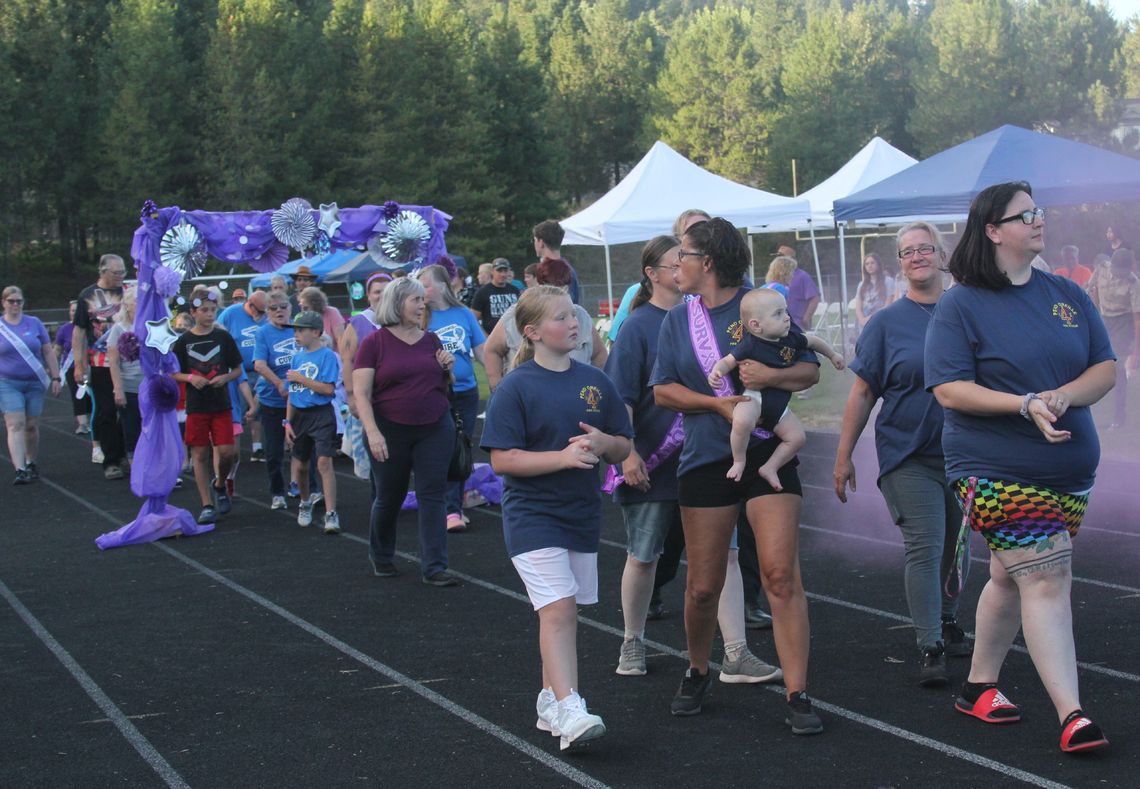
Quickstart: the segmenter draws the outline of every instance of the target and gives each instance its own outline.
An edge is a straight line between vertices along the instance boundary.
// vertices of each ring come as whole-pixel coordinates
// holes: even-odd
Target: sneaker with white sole
[[[584,700],[572,688],[569,695],[558,702],[558,710],[557,727],[560,733],[560,750],[578,749],[606,734],[606,728],[601,717],[588,712]]]
[[[312,509],[312,504],[306,501],[302,501],[299,506],[297,521],[298,525],[304,527],[311,526],[313,518]]]
[[[324,500],[323,494],[319,492],[314,492],[310,494],[309,499],[310,506],[314,506],[320,503]]]
[[[287,503],[284,496],[272,496],[271,510],[282,510],[287,509]]]
[[[101,447],[95,446],[92,450],[91,459],[92,463],[103,465],[105,457]]]
[[[616,674],[623,676],[644,676],[647,672],[645,642],[641,637],[628,640],[624,640],[621,647]]]
[[[331,511],[325,513],[323,524],[323,530],[324,534],[336,534],[340,533],[341,529],[339,522],[339,516],[335,511]]]
[[[557,737],[561,735],[557,727],[558,709],[558,702],[556,696],[550,688],[543,688],[538,695],[536,702],[537,719],[536,728],[541,731],[546,731]]]
[[[726,652],[719,675],[720,682],[732,684],[746,683],[750,684],[772,682],[782,680],[783,676],[781,669],[768,664],[745,648],[735,660],[731,660]]]

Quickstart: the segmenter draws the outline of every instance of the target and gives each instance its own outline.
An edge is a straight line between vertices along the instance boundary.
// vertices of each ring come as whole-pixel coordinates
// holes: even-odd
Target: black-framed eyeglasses
[[[898,259],[907,259],[912,258],[917,255],[932,255],[936,250],[936,246],[929,244],[916,245],[918,246],[908,247],[898,251]]]
[[[680,261],[683,262],[685,257],[690,256],[705,257],[706,253],[699,251],[686,251],[682,249],[677,251],[677,256]]]
[[[1031,225],[1038,219],[1044,219],[1046,213],[1046,209],[1042,207],[1036,207],[1036,208],[1028,210],[1003,218],[992,223],[995,226],[1011,222],[1019,219],[1024,225]]]
[[[18,305],[22,305],[25,301],[22,299],[8,298],[3,301],[9,304]]]

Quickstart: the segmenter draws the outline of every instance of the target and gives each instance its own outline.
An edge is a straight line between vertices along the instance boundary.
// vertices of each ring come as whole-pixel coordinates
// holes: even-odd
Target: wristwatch
[[[1032,417],[1029,413],[1029,406],[1032,401],[1040,399],[1038,393],[1026,393],[1023,398],[1020,413],[1021,417],[1029,421],[1032,421]]]

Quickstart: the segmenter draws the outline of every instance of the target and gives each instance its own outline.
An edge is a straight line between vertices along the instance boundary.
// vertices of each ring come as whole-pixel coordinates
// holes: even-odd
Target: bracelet
[[[1023,398],[1020,410],[1020,416],[1029,421],[1032,421],[1032,417],[1029,413],[1029,405],[1034,400],[1038,400],[1040,396],[1036,393],[1026,393]]]
[[[285,427],[291,427],[291,423],[288,419],[284,419],[283,421],[282,419],[282,426]]]
[[[51,376],[50,381],[57,382],[61,382],[61,378],[57,376],[56,377],[52,377]]]

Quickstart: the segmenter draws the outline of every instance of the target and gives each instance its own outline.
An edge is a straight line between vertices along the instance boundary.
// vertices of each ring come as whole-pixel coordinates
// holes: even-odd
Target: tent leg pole
[[[817,282],[822,293],[823,283],[821,270],[818,253],[817,242],[814,230],[814,225],[809,222],[809,230]]]
[[[750,254],[750,278],[754,287],[760,287],[757,285],[756,272],[756,257],[754,247],[754,237],[751,233],[747,235]]]
[[[847,318],[848,314],[848,293],[845,248],[845,223],[839,223],[838,228],[840,271],[840,284],[841,302],[839,311],[841,339],[841,352],[846,355]]]
[[[607,285],[607,301],[608,317],[612,320],[614,316],[613,298],[612,265],[609,245],[607,243],[604,248],[605,250],[606,275]]]

